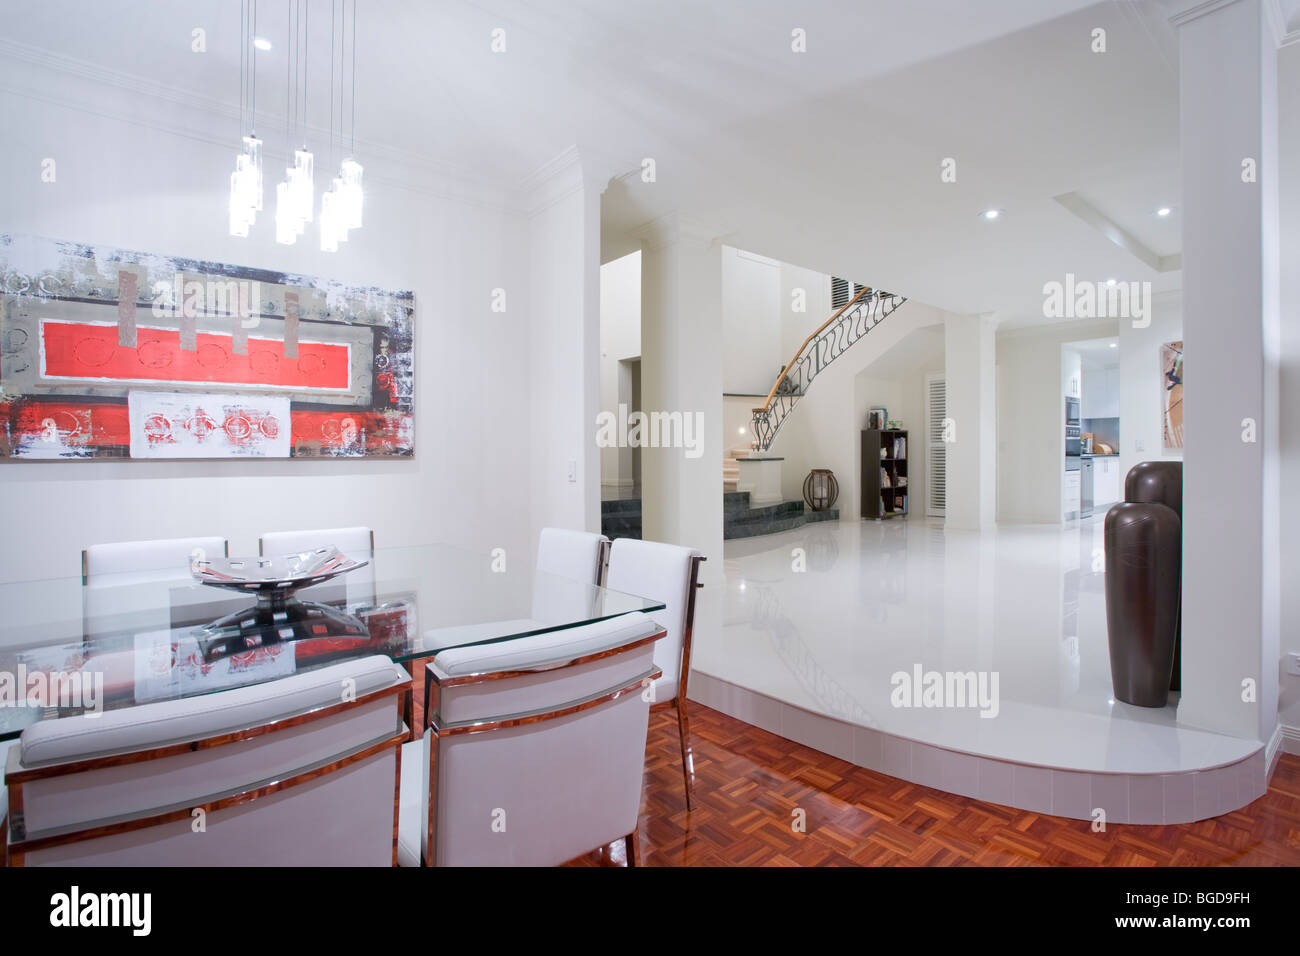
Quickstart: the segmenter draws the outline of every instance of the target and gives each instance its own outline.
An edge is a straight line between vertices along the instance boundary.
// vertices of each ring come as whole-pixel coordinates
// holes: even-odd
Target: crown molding
[[[1239,2],[1241,0],[1202,0],[1202,2],[1195,3],[1169,18],[1170,22],[1176,27],[1180,26],[1221,9]]]
[[[1300,42],[1300,4],[1292,4],[1293,10],[1289,20],[1280,0],[1265,0],[1266,14],[1269,18],[1278,47],[1282,48]],[[1292,28],[1288,29],[1289,24],[1295,24]]]
[[[648,221],[630,230],[629,234],[641,243],[643,250],[655,252],[682,242],[687,242],[700,246],[711,247],[722,243],[721,234],[700,221],[681,216],[679,212],[674,211]]]
[[[238,108],[224,101],[8,39],[0,38],[0,61],[11,68],[0,70],[0,90],[9,94],[217,146],[235,149],[241,115]],[[523,211],[516,203],[516,189],[471,171],[410,150],[371,140],[356,140],[356,153],[367,161],[367,182],[513,214]],[[173,107],[169,110],[139,109],[133,111],[94,104],[91,98],[64,94],[30,76],[30,70],[12,69],[15,65],[47,70],[101,90],[105,88]],[[374,175],[371,159],[384,161],[410,170],[410,176]],[[288,132],[283,116],[268,110],[257,113],[263,119],[262,127]],[[312,142],[329,141],[331,131],[309,124],[301,127]],[[266,158],[288,157],[288,149],[283,152],[268,145],[264,150]],[[194,121],[188,124],[174,119],[177,113]],[[222,133],[228,125],[229,135]]]
[[[514,190],[513,204],[529,218],[539,215],[588,185],[582,153],[574,143],[528,175]]]
[[[1279,48],[1287,46],[1300,41],[1300,17],[1294,18],[1298,21],[1295,29],[1288,29],[1288,21],[1280,0],[1261,0],[1262,16],[1273,37],[1275,45]],[[1169,18],[1170,23],[1178,27],[1241,1],[1239,0],[1205,0],[1190,6]]]

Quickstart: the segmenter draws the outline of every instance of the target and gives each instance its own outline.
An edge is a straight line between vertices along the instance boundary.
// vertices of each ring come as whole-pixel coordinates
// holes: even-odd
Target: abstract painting
[[[291,274],[31,237],[0,235],[0,458],[42,460],[411,457],[414,453],[414,298],[410,292],[391,292]]]
[[[1162,430],[1163,434],[1163,447],[1167,450],[1181,450],[1183,446],[1183,344],[1181,340],[1162,344],[1160,351],[1162,376],[1163,406],[1162,410],[1163,418]]]

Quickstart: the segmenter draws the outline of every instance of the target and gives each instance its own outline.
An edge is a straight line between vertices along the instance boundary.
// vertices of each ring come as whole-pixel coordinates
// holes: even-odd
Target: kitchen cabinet
[[[1114,503],[1122,500],[1122,484],[1118,457],[1103,456],[1094,458],[1094,502],[1096,506]]]
[[[1063,488],[1062,511],[1064,518],[1070,518],[1077,517],[1081,506],[1081,475],[1079,471],[1066,471]]]
[[[1106,368],[1089,367],[1084,369],[1081,402],[1081,417],[1085,419],[1114,418],[1120,417],[1120,401],[1119,368],[1115,366]]]

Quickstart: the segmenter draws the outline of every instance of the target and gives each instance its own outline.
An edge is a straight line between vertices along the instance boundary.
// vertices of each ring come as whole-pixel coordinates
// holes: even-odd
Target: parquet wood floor
[[[1089,822],[1047,816],[953,795],[880,774],[787,740],[695,703],[690,708],[696,779],[694,812],[685,811],[676,725],[671,712],[660,708],[651,713],[639,831],[642,866],[980,865],[1105,865],[1109,866],[1300,865],[1300,757],[1283,754],[1267,794],[1242,810],[1192,824],[1163,826],[1109,825],[1105,833],[1093,833]],[[568,865],[626,865],[622,841],[576,860]],[[806,833],[794,832],[792,810],[806,810]]]

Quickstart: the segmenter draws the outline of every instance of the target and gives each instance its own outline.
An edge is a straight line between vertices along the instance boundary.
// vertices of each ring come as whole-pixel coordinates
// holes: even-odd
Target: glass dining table
[[[330,580],[298,591],[295,597],[318,613],[293,627],[228,625],[255,601],[252,596],[198,582],[187,567],[141,572],[28,581],[0,584],[0,740],[13,738],[38,721],[210,693],[273,680],[354,657],[381,654],[408,666],[451,648],[505,641],[580,626],[636,612],[663,610],[664,603],[538,570],[529,562],[443,544],[380,549],[349,557],[369,563]]]

